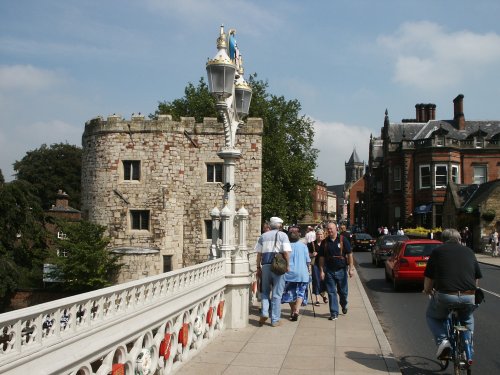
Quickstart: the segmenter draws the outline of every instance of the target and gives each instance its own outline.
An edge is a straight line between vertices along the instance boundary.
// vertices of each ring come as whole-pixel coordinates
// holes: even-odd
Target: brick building
[[[476,121],[466,120],[464,113],[463,95],[458,95],[453,101],[454,105],[453,118],[449,120],[436,120],[436,106],[432,104],[416,104],[416,119],[405,119],[398,123],[390,123],[387,109],[380,137],[371,137],[369,147],[369,159],[366,180],[365,196],[369,230],[374,233],[378,226],[399,226],[406,227],[418,225],[430,228],[443,226],[443,204],[449,183],[462,184],[479,184],[500,178],[500,121]]]
[[[223,160],[217,155],[224,143],[223,125],[214,118],[205,118],[203,123],[195,123],[194,118],[183,118],[179,121],[173,121],[169,115],[160,115],[158,119],[148,120],[136,115],[128,121],[114,115],[105,120],[100,117],[87,121],[82,139],[83,150],[82,163],[82,214],[84,218],[107,227],[107,234],[111,239],[110,250],[123,255],[124,264],[118,282],[128,281],[195,264],[208,259],[211,242],[211,212],[214,207],[223,208]],[[238,129],[238,141],[236,147],[241,150],[241,156],[236,163],[235,183],[237,190],[236,210],[244,204],[249,213],[247,238],[251,242],[260,235],[261,205],[262,119],[250,119]]]

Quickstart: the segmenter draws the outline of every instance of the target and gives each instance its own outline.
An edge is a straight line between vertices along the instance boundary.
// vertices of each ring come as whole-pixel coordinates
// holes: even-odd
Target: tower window
[[[136,181],[140,180],[140,161],[136,160],[123,160],[123,179],[127,181],[129,181],[136,180]]]

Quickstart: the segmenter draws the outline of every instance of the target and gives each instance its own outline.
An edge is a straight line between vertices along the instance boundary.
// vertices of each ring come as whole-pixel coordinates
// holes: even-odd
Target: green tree
[[[55,270],[48,275],[55,279],[64,280],[62,285],[65,290],[76,292],[83,292],[97,289],[112,285],[121,267],[118,255],[109,252],[106,247],[109,243],[109,239],[104,236],[105,227],[87,221],[71,222],[57,222],[57,224],[60,230],[66,235],[64,239],[55,239],[56,246],[59,250],[59,256],[54,256],[50,259],[50,263],[56,265]],[[63,252],[66,256],[62,256]]]
[[[5,305],[11,293],[17,286],[28,287],[41,286],[43,261],[47,249],[45,223],[44,214],[32,185],[25,181],[17,180],[0,185],[0,301]]]
[[[253,93],[249,116],[262,118],[264,123],[263,140],[263,165],[262,212],[264,219],[277,214],[288,222],[300,220],[311,208],[311,191],[315,183],[313,175],[318,151],[312,147],[314,136],[313,121],[306,116],[300,115],[301,105],[297,100],[288,101],[282,96],[276,96],[268,93],[268,83],[257,79],[257,75],[252,75],[249,80]],[[158,109],[152,117],[162,114],[170,114],[176,121],[182,116],[196,117],[196,121],[201,122],[204,117],[217,117],[214,100],[210,93],[202,77],[196,88],[190,82],[186,88],[184,97],[170,102],[160,102]]]
[[[40,199],[43,208],[48,209],[54,204],[58,190],[63,190],[70,196],[70,206],[78,209],[80,205],[82,149],[76,146],[63,143],[58,143],[48,147],[45,143],[38,149],[28,151],[22,159],[14,163],[14,168],[17,179],[29,181],[35,188]]]
[[[1,168],[0,170],[0,185],[3,185],[5,181]]]

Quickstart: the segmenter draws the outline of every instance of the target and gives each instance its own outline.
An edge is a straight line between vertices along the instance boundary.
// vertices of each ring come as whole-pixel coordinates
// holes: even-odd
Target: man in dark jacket
[[[451,347],[447,337],[446,321],[449,314],[450,306],[460,305],[459,318],[462,324],[467,326],[472,333],[474,326],[473,312],[475,307],[474,303],[477,284],[482,275],[474,253],[471,249],[460,244],[461,238],[460,233],[455,229],[445,229],[441,236],[444,244],[434,249],[428,261],[426,266],[423,292],[431,296],[430,302],[426,314],[427,323],[438,346],[437,357],[441,359],[449,355]]]

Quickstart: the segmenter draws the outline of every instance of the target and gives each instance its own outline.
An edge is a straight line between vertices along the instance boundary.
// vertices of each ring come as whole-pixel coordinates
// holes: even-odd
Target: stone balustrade
[[[172,374],[216,336],[224,326],[226,277],[226,259],[216,259],[197,265],[131,282],[110,287],[7,313],[0,315],[0,374],[69,374],[73,375],[142,374]]]

